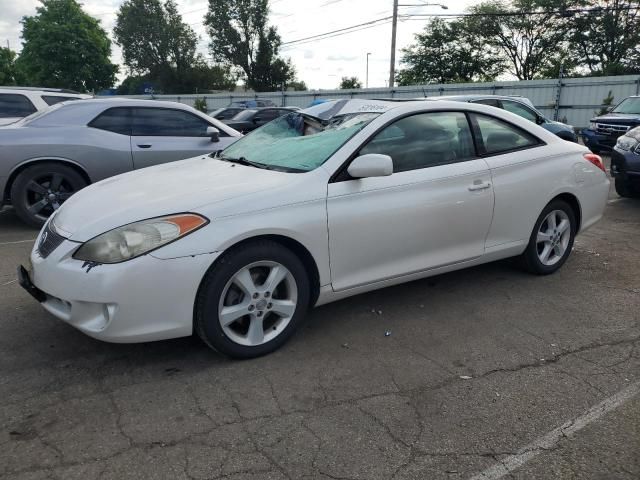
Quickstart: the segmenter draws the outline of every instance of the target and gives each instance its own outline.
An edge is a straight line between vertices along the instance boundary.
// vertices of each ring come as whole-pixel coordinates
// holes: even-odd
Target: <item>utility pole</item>
[[[398,8],[399,0],[394,0],[393,8],[392,27],[391,50],[390,70],[389,79],[389,88],[393,88],[395,81],[395,65],[396,43],[397,24],[398,14]]]
[[[365,88],[368,88],[369,86],[369,57],[371,54],[372,53],[367,53],[366,56],[366,79]]]

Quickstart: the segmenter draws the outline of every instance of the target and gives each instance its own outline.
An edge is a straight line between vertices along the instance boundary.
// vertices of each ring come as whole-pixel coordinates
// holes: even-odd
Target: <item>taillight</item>
[[[584,153],[584,158],[597,167],[606,173],[606,169],[603,161],[601,157],[598,155],[591,153]]]

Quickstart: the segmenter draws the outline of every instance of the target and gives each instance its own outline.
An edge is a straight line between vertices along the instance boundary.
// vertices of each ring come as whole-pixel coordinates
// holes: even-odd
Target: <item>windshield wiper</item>
[[[215,157],[220,160],[226,161],[231,163],[235,163],[247,166],[250,166],[263,169],[268,169],[269,166],[258,162],[254,162],[249,160],[244,157],[234,158],[232,157],[220,156]]]

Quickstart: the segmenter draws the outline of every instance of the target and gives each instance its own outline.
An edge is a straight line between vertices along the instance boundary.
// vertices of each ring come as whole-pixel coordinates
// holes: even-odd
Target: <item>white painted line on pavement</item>
[[[608,204],[611,204],[619,202],[625,199],[623,198],[615,198],[607,201]]]
[[[538,455],[555,446],[561,439],[577,432],[611,411],[619,407],[640,394],[640,381],[632,384],[610,397],[592,407],[583,414],[544,435],[523,448],[516,454],[507,456],[499,463],[473,476],[470,480],[497,480],[502,478],[523,465]]]
[[[17,282],[17,279],[16,279],[9,281],[0,285],[1,286],[6,286],[11,284]]]
[[[35,242],[36,238],[32,239],[23,240],[4,242],[0,242],[0,246],[4,245],[17,244],[33,242]]]

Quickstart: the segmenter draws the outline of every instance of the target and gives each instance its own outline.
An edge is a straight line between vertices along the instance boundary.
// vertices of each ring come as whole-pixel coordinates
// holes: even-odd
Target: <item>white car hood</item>
[[[64,236],[74,241],[83,242],[114,228],[144,219],[177,213],[194,211],[200,207],[253,194],[264,190],[277,188],[293,181],[297,175],[238,165],[204,156],[151,167],[109,178],[91,185],[72,196],[58,211],[53,219],[54,227]]]

